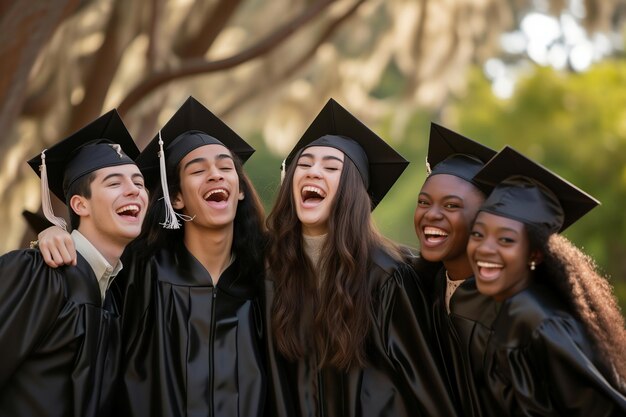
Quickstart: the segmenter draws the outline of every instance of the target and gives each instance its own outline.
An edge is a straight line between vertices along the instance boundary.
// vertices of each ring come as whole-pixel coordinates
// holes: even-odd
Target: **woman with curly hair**
[[[331,99],[286,159],[286,176],[267,222],[270,238],[267,254],[266,312],[270,346],[270,406],[272,415],[283,417],[300,416],[430,416],[455,414],[431,348],[431,330],[427,301],[419,279],[404,259],[409,254],[377,232],[372,222],[371,211],[393,184],[406,166],[406,161],[372,132]]]
[[[495,188],[481,207],[473,226],[467,249],[479,292],[492,297],[500,303],[500,310],[495,320],[483,363],[493,403],[499,407],[501,415],[582,416],[616,416],[626,414],[626,358],[623,353],[626,349],[626,332],[623,319],[608,281],[598,273],[592,260],[559,233],[577,220],[598,204],[597,200],[507,146],[476,175],[475,180]]]

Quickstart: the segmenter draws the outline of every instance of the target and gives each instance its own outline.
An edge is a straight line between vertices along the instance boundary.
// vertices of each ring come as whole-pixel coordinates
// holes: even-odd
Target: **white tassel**
[[[432,170],[430,165],[428,161],[428,157],[427,156],[425,160],[426,166],[426,171],[428,177],[431,174]]]
[[[282,186],[282,182],[283,184],[286,173],[286,160],[283,160],[282,164],[281,165],[281,172],[280,183]]]
[[[165,216],[165,221],[161,225],[167,229],[178,229],[181,227],[177,218],[177,214],[174,210],[171,203],[167,182],[165,158],[163,146],[163,141],[159,130],[159,153],[160,177],[164,198],[163,196],[166,211]]]
[[[63,218],[55,216],[53,212],[51,201],[50,192],[48,182],[47,169],[45,161],[46,156],[44,155],[47,149],[41,152],[41,159],[42,163],[39,168],[40,169],[41,185],[41,190],[42,208],[44,215],[48,221],[57,226],[67,231],[67,226],[66,222]]]

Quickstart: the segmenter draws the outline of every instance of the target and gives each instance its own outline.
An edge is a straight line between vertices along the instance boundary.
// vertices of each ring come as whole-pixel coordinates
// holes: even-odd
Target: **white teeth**
[[[302,193],[307,192],[312,192],[317,194],[323,198],[326,197],[326,193],[321,189],[317,187],[311,186],[304,186],[302,189]]]
[[[116,210],[116,214],[117,212],[118,214],[126,211],[131,211],[129,212],[135,213],[139,212],[140,209],[138,205],[130,204],[132,205],[127,205],[120,208]]]
[[[221,193],[226,194],[224,195],[228,196],[228,192],[224,189],[220,189],[222,188],[218,189],[214,189],[205,194],[203,198],[206,200],[207,199],[212,195],[214,194]]]
[[[487,262],[481,261],[477,261],[476,263],[478,267],[485,268],[503,268],[503,266],[502,264]]]
[[[448,233],[441,229],[433,227],[425,227],[424,230],[424,234],[429,235],[448,236]]]

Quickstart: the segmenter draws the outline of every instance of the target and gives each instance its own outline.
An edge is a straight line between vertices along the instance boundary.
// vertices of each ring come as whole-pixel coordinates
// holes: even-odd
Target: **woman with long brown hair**
[[[499,415],[584,416],[617,416],[626,414],[626,356],[626,332],[624,321],[608,281],[598,273],[592,260],[564,237],[558,235],[599,203],[595,199],[507,146],[476,175],[475,180],[495,188],[480,208],[472,229],[467,249],[479,292],[498,300],[500,306],[487,347],[483,365],[491,395],[492,407],[499,409]]]
[[[455,415],[431,348],[431,332],[427,300],[418,277],[405,261],[409,253],[382,236],[373,225],[371,211],[387,192],[406,166],[406,161],[372,132],[334,101],[330,100],[286,159],[286,176],[267,222],[270,236],[267,253],[266,314],[270,345],[270,405],[273,416],[412,416]]]

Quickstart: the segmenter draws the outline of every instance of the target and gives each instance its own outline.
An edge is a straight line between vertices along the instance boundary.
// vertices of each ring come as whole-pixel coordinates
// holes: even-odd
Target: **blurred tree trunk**
[[[5,1],[0,4],[0,61],[1,65],[0,72],[0,132],[10,132],[15,120],[18,118],[27,95],[28,81],[31,70],[41,51],[63,21],[75,11],[79,4],[80,0],[34,0],[28,2],[27,7],[24,2],[14,1]],[[0,154],[7,155],[6,149],[12,145],[3,139],[0,143]]]

